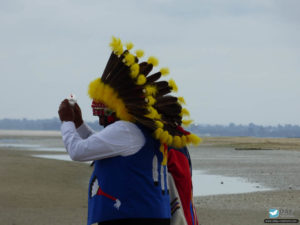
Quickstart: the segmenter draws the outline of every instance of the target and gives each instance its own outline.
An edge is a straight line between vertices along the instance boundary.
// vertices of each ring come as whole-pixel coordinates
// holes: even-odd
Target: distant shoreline
[[[282,137],[276,138],[268,137],[270,138],[260,137],[222,137],[224,136],[218,137],[201,137],[203,141],[199,146],[206,147],[229,147],[238,150],[293,150],[300,151],[300,138],[284,138]],[[0,129],[0,138],[11,137],[45,137],[60,138],[62,133],[58,130],[6,130]],[[191,148],[195,148],[192,145]]]
[[[236,124],[232,123],[220,125],[216,124],[202,124],[194,123],[187,128],[190,132],[194,133],[203,137],[234,137],[238,136],[245,137],[277,137],[300,138],[300,125],[295,124],[295,125],[290,124],[280,125],[282,124],[272,125],[260,125],[252,123],[246,124]],[[58,131],[60,130],[61,122],[57,116],[53,118],[45,119],[7,119],[9,118],[0,119],[0,129],[3,130],[8,129],[19,130],[41,130]],[[101,130],[98,120],[93,121],[85,121],[92,129],[97,130]]]
[[[256,150],[293,150],[300,151],[300,138],[274,138],[254,137],[202,137],[203,141],[200,146],[207,147],[228,147],[236,149],[237,151],[242,150],[249,150],[247,151]]]

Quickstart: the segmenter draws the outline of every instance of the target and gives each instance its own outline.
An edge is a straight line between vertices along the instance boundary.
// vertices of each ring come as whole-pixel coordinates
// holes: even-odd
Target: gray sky
[[[112,0],[108,1],[94,0],[87,1],[79,0],[53,0],[49,1],[27,0],[0,0],[0,118],[26,118],[30,119],[51,118],[57,115],[58,104],[71,93],[75,93],[82,108],[84,118],[89,121],[95,120],[90,109],[91,102],[87,95],[88,83],[101,75],[110,53],[109,43],[112,35],[119,37],[125,42],[132,41],[136,48],[144,49],[146,57],[152,55],[157,56],[161,67],[169,67],[171,72],[168,78],[174,78],[179,88],[178,96],[184,96],[194,122],[205,124],[227,124],[231,122],[239,124],[247,124],[251,122],[264,125],[291,124],[300,124],[300,66],[300,0],[250,0],[246,1],[234,0],[154,0],[134,1]]]

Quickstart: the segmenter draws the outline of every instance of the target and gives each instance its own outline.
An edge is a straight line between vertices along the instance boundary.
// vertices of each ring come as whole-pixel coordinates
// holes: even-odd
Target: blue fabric
[[[157,218],[166,219],[170,218],[170,208],[169,197],[167,189],[167,179],[166,175],[167,167],[163,168],[163,176],[161,173],[161,163],[163,159],[162,153],[159,150],[160,143],[153,138],[147,130],[141,126],[139,126],[145,137],[146,141],[144,146],[136,154],[125,157],[119,156],[95,161],[94,170],[90,181],[88,211],[88,225],[98,222],[120,219],[133,218]],[[153,159],[156,155],[157,161],[158,184],[153,181]],[[96,179],[100,188],[105,194],[102,193],[91,196],[95,191],[97,186],[95,183]],[[163,193],[161,182],[162,178],[164,181],[164,187],[165,191]],[[120,201],[121,204],[118,209],[117,201]]]
[[[195,224],[194,217],[195,219],[194,214],[193,205],[194,204],[190,203],[190,210],[191,212],[193,225],[195,225]]]

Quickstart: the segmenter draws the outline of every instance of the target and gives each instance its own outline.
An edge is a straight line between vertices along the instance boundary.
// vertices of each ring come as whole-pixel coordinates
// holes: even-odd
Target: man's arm
[[[85,123],[83,122],[78,128],[77,126],[77,131],[81,138],[84,139],[88,138],[90,136],[96,132]]]
[[[86,139],[82,139],[79,135],[73,122],[63,122],[61,128],[62,136],[64,144],[72,160],[77,161],[89,161],[102,159],[111,157],[120,156],[128,156],[134,154],[140,150],[144,144],[145,140],[144,136],[138,127],[134,124],[129,122],[123,121],[118,121],[108,126],[99,132],[93,134]]]
[[[140,129],[135,124],[124,121],[118,121],[108,126],[104,129],[97,133],[91,134],[85,129],[81,115],[81,111],[75,113],[76,111],[76,107],[72,107],[67,100],[64,100],[59,107],[59,116],[62,122],[61,131],[64,144],[72,160],[79,161],[88,161],[102,159],[117,156],[126,156],[134,154],[141,149],[145,142],[145,138]],[[81,128],[84,132],[84,137],[80,137]],[[79,119],[79,123],[76,122],[76,114]],[[79,124],[79,133],[76,129]],[[77,110],[80,109],[78,105]]]

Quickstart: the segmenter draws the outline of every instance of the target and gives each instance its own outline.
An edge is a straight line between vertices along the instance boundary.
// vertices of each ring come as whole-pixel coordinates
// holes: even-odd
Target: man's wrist
[[[78,128],[83,124],[83,120],[81,120],[73,122],[75,123],[75,127]]]

